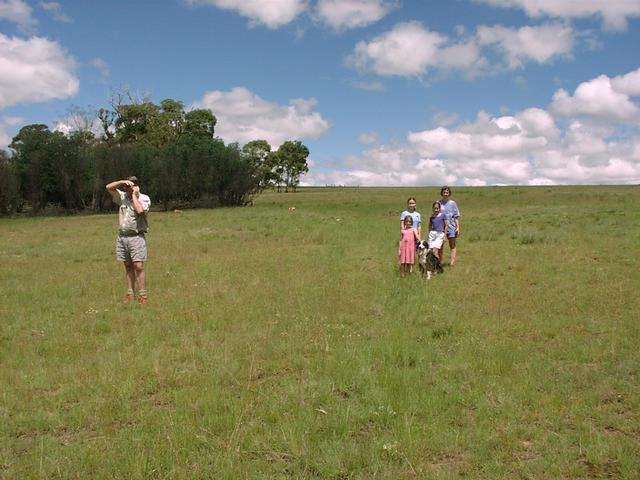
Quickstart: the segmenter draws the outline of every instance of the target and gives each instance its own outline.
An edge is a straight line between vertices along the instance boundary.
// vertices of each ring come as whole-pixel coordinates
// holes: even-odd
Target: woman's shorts
[[[444,239],[444,233],[445,232],[433,230],[429,232],[428,240],[429,248],[435,248],[439,249],[442,247]]]
[[[116,243],[116,257],[118,261],[129,262],[142,262],[147,260],[147,251],[146,240],[144,234],[138,234],[140,235],[128,236],[118,236]]]

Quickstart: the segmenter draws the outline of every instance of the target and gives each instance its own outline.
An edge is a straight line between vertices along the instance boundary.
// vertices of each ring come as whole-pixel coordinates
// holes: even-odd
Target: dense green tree
[[[46,125],[35,124],[24,126],[15,137],[9,147],[16,151],[12,158],[17,174],[19,190],[36,214],[49,204],[70,210],[85,209],[91,191],[90,174],[90,165],[86,158],[87,149],[92,136],[86,132],[79,132],[66,136],[60,132],[51,132]]]
[[[182,135],[197,136],[213,138],[216,119],[210,110],[200,109],[185,112],[182,102],[171,99],[165,99],[158,105],[148,101],[139,103],[121,104],[114,105],[112,110],[100,109],[98,114],[103,126],[106,140],[110,142],[115,141],[122,144],[129,143],[148,143],[160,147],[176,142]]]
[[[195,109],[184,114],[184,125],[183,134],[186,135],[202,137],[211,139],[214,135],[214,131],[217,120],[211,111],[207,109]]]
[[[250,202],[252,195],[258,191],[259,180],[255,172],[254,166],[243,156],[238,144],[234,143],[222,148],[218,155],[213,174],[215,194],[222,205],[228,206],[233,205],[244,205]]]
[[[67,134],[49,130],[46,125],[36,124],[24,126],[11,142],[12,155],[8,156],[4,151],[0,157],[0,213],[6,214],[19,209],[25,203],[36,213],[51,205],[68,211],[86,209],[101,211],[114,207],[103,186],[111,180],[133,174],[137,175],[149,195],[164,208],[247,204],[266,187],[276,185],[295,190],[302,174],[309,170],[305,162],[310,151],[300,142],[285,142],[275,153],[264,139],[252,141],[241,147],[235,143],[227,145],[214,135],[217,119],[210,110],[200,109],[185,112],[182,102],[166,98],[158,105],[146,100],[138,103],[129,95],[130,103],[112,102],[113,109],[99,109],[98,114],[104,128],[104,137],[96,138],[92,132],[93,122],[88,114],[82,111],[74,130]]]
[[[301,175],[308,172],[307,158],[309,154],[308,148],[299,141],[286,141],[279,147],[275,157],[278,166],[282,172],[282,180],[285,186],[285,192],[289,192],[290,187],[294,192],[299,184]]]
[[[18,184],[20,192],[33,208],[34,212],[41,210],[52,199],[55,189],[55,177],[56,173],[54,169],[55,161],[54,156],[58,155],[56,144],[63,135],[50,132],[47,126],[42,124],[33,124],[23,127],[13,139],[9,147],[15,150],[14,163],[18,177]]]
[[[55,157],[57,161],[54,167],[57,173],[55,177],[60,205],[69,210],[83,210],[90,206],[92,202],[93,185],[92,180],[94,169],[92,151],[95,139],[91,132],[79,130],[71,133],[60,140],[58,148],[64,149],[64,155],[59,155]]]
[[[20,208],[21,200],[18,191],[18,186],[17,177],[9,156],[5,150],[0,150],[0,214],[6,215],[14,212]]]
[[[150,102],[146,102],[142,104],[119,105],[114,124],[114,128],[116,133],[116,137],[120,143],[134,143],[146,141],[149,142],[157,141],[163,134],[156,130],[160,122],[158,118],[160,114],[160,108],[156,105]]]
[[[269,186],[276,185],[278,180],[279,176],[274,170],[273,155],[270,144],[264,140],[255,140],[246,144],[242,149],[242,153],[253,173],[257,191],[257,194]]]

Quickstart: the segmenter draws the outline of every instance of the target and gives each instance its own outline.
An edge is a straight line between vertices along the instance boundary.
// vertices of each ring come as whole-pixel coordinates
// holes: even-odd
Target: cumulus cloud
[[[338,167],[326,172],[316,168],[312,169],[302,180],[304,185],[389,186],[409,186],[420,185],[455,184],[457,176],[451,172],[443,160],[437,159],[433,160],[421,159],[409,145],[391,145],[381,146],[363,151],[360,155],[345,158]]]
[[[375,38],[368,42],[362,41],[357,44],[352,55],[347,58],[347,63],[361,70],[369,70],[381,75],[415,76],[424,74],[438,63],[438,53],[447,40],[445,36],[427,29],[420,23],[415,21],[398,24],[391,30]]]
[[[630,97],[640,95],[640,69],[628,74],[613,78],[603,75],[579,85],[572,96],[562,88],[554,94],[550,110],[556,115],[568,117],[585,115],[594,120],[623,122],[627,123],[640,124],[640,109],[638,104]]]
[[[237,87],[228,92],[220,91],[211,91],[206,93],[203,99],[193,104],[191,108],[206,108],[212,111],[218,120],[216,127],[216,134],[226,142],[237,142],[241,144],[245,144],[252,140],[263,139],[269,142],[271,146],[277,148],[285,141],[291,140],[316,139],[325,134],[330,126],[328,121],[322,118],[321,114],[311,111],[318,102],[314,99],[291,99],[288,105],[281,105],[266,101],[243,87]]]
[[[208,5],[223,9],[234,11],[250,19],[250,27],[261,24],[273,29],[281,27],[290,23],[304,12],[308,12],[311,17],[337,31],[364,27],[378,21],[391,11],[399,6],[399,0],[318,0],[313,8],[311,0],[184,0],[190,5]]]
[[[261,24],[273,29],[286,25],[292,21],[307,8],[307,0],[187,0],[188,3],[194,5],[210,5],[219,8],[234,11],[250,19],[250,25],[253,26]]]
[[[440,127],[419,132],[409,132],[408,137],[409,143],[424,157],[436,157],[440,155],[471,159],[479,159],[518,155],[525,151],[532,152],[542,149],[548,144],[548,140],[545,136],[528,132],[522,121],[517,117],[502,117],[492,119],[488,122],[484,120],[485,113],[481,113],[475,125],[463,127],[456,130]],[[465,132],[466,127],[472,132]]]
[[[364,150],[361,154],[334,161],[334,171],[327,173],[315,171],[304,180],[318,184],[371,185],[467,185],[508,184],[531,185],[574,184],[632,184],[640,182],[640,123],[638,119],[638,106],[633,97],[640,95],[640,69],[612,78],[603,75],[579,85],[573,96],[562,90],[557,91],[549,108],[528,108],[510,115],[494,116],[481,110],[471,122],[445,122],[432,128],[408,133],[405,144],[380,145]],[[362,141],[369,137],[363,133]]]
[[[79,82],[74,74],[75,66],[75,61],[67,52],[56,43],[44,38],[34,37],[27,40],[14,37],[10,38],[0,33],[0,109],[23,102],[39,102],[51,100],[68,98],[76,95],[79,87]]]
[[[403,172],[373,172],[366,170],[359,170],[320,172],[315,170],[307,174],[301,179],[301,186],[308,186],[329,185],[350,186],[368,186],[391,185],[417,185],[416,180],[416,174],[411,171]]]
[[[640,67],[639,69],[624,75],[614,77],[612,80],[612,87],[617,91],[624,94],[631,96],[640,96]]]
[[[614,183],[627,183],[637,181],[640,177],[640,163],[631,155],[636,141],[631,137],[611,141],[610,137],[614,132],[610,129],[588,126],[574,120],[563,132],[558,126],[549,112],[538,108],[530,108],[511,116],[489,117],[483,111],[473,124],[462,125],[454,129],[439,128],[409,133],[408,140],[420,157],[435,158],[443,161],[449,172],[457,176],[456,183],[468,185],[493,184]]]
[[[603,20],[604,27],[609,30],[626,30],[628,23],[628,18],[640,17],[640,0],[624,0],[605,2],[607,1],[595,0],[563,1],[553,0],[474,0],[478,3],[483,3],[498,7],[513,8],[520,8],[528,15],[534,18],[543,16],[556,17],[567,19],[600,16]]]
[[[574,49],[576,34],[570,26],[558,23],[522,27],[518,29],[499,26],[479,26],[475,34],[467,35],[465,30],[461,29],[457,32],[458,38],[452,38],[424,27],[421,23],[415,21],[397,24],[390,30],[368,41],[359,41],[352,52],[345,60],[348,65],[365,72],[372,72],[384,76],[423,76],[435,71],[448,72],[455,71],[462,72],[469,77],[485,74],[495,74],[505,70],[512,70],[523,67],[528,63],[547,64],[557,59],[570,58]],[[489,58],[494,59],[492,65]]]
[[[342,30],[363,27],[376,22],[385,16],[390,11],[398,6],[398,1],[382,0],[318,0],[316,7],[316,16],[327,25],[336,30]]]
[[[574,47],[574,33],[572,28],[566,25],[556,23],[537,26],[526,26],[518,29],[499,26],[479,26],[477,33],[477,40],[480,46],[493,46],[503,54],[508,69],[522,68],[527,63],[531,61],[541,64],[548,63],[556,58],[570,57]]]
[[[23,32],[32,32],[38,23],[37,20],[32,17],[32,9],[26,3],[21,0],[5,0],[0,2],[0,20],[6,20],[17,24]]]

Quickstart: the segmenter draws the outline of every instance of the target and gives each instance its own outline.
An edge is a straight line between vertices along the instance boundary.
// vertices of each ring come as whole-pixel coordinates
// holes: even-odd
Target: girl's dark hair
[[[441,189],[440,194],[442,195],[445,190],[450,190],[448,191],[452,194],[450,187],[446,186],[443,186]]]
[[[432,210],[436,205],[440,205],[438,201],[434,202],[432,205]]]
[[[417,202],[416,198],[414,197],[410,197],[407,199],[407,203],[412,200],[415,202]]]
[[[407,215],[403,220],[403,224],[406,223],[407,223],[407,219],[410,219],[411,220],[411,224],[413,224],[413,219],[411,215]]]

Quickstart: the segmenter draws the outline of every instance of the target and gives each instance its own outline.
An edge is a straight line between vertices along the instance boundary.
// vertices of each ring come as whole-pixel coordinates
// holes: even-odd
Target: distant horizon
[[[143,2],[43,2],[32,0],[0,0],[0,147],[5,149],[23,125],[46,124],[51,130],[70,131],[84,113],[96,132],[99,126],[91,111],[108,105],[117,92],[128,92],[157,104],[167,97],[182,102],[186,109],[209,108],[218,119],[215,135],[227,143],[266,139],[274,150],[287,140],[299,140],[309,148],[309,173],[301,178],[302,185],[397,186],[431,183],[455,186],[532,185],[640,185],[640,60],[631,45],[640,45],[640,0],[602,3],[546,0],[277,0],[268,2],[237,0],[173,0],[156,6]]]
[[[305,188],[384,188],[405,189],[428,188],[435,188],[439,189],[445,186],[449,186],[456,189],[471,188],[493,188],[497,187],[512,188],[518,187],[527,188],[540,188],[563,187],[582,187],[586,188],[593,187],[633,187],[640,186],[640,184],[563,184],[541,185],[530,184],[528,185],[506,185],[508,184],[494,185],[419,185],[415,186],[395,185],[301,185],[296,188]]]

